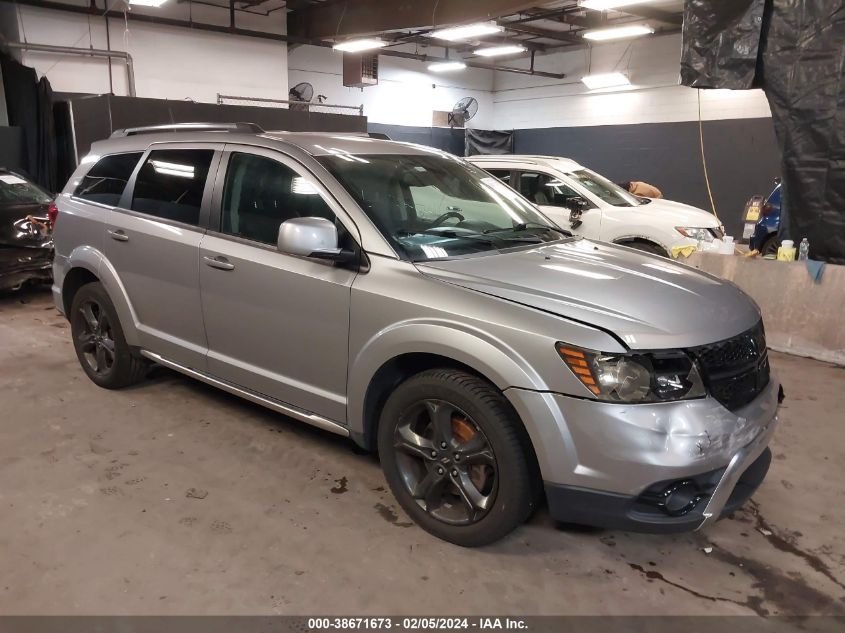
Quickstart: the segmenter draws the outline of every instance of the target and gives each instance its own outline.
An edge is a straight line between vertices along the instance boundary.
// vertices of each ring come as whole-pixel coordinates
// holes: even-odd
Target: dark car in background
[[[28,281],[50,281],[53,255],[52,224],[55,218],[55,206],[51,195],[20,173],[0,168],[0,292],[17,289]]]

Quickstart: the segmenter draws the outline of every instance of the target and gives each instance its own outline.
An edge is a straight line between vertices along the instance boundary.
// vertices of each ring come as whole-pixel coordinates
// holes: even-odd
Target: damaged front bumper
[[[777,424],[780,386],[774,374],[765,388],[750,404],[731,412],[712,397],[668,403],[631,405],[606,403],[556,394],[533,394],[520,390],[506,391],[521,415],[542,415],[540,406],[553,404],[552,415],[545,414],[543,448],[538,453],[551,515],[559,521],[646,532],[675,532],[699,529],[742,505],[758,487],[768,471],[771,455],[768,445]]]

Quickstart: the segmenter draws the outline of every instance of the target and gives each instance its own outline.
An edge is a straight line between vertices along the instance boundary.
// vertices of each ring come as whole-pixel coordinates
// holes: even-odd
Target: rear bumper
[[[0,253],[0,291],[16,287],[25,282],[32,280],[49,281],[52,277],[52,251],[48,249],[24,248],[1,248]]]

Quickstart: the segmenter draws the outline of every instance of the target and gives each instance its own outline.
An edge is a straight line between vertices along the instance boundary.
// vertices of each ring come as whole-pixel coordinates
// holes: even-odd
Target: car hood
[[[524,250],[416,264],[421,272],[443,281],[578,321],[612,332],[631,348],[641,350],[689,347],[711,343],[734,336],[754,326],[761,318],[756,304],[733,284],[664,258],[650,255],[622,246],[576,239]]]
[[[718,228],[720,224],[719,220],[710,212],[685,204],[663,199],[652,199],[649,203],[633,208],[637,212],[660,214],[664,219],[672,221],[673,226],[680,226],[696,228]]]

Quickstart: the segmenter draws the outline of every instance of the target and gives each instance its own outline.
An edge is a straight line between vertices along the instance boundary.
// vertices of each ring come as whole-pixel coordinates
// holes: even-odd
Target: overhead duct
[[[126,64],[127,74],[128,95],[133,97],[136,96],[133,59],[129,53],[121,51],[115,51],[99,49],[78,48],[32,43],[14,43],[8,42],[3,45],[11,49],[41,52],[65,55],[73,55],[91,57],[97,57],[122,60]]]

